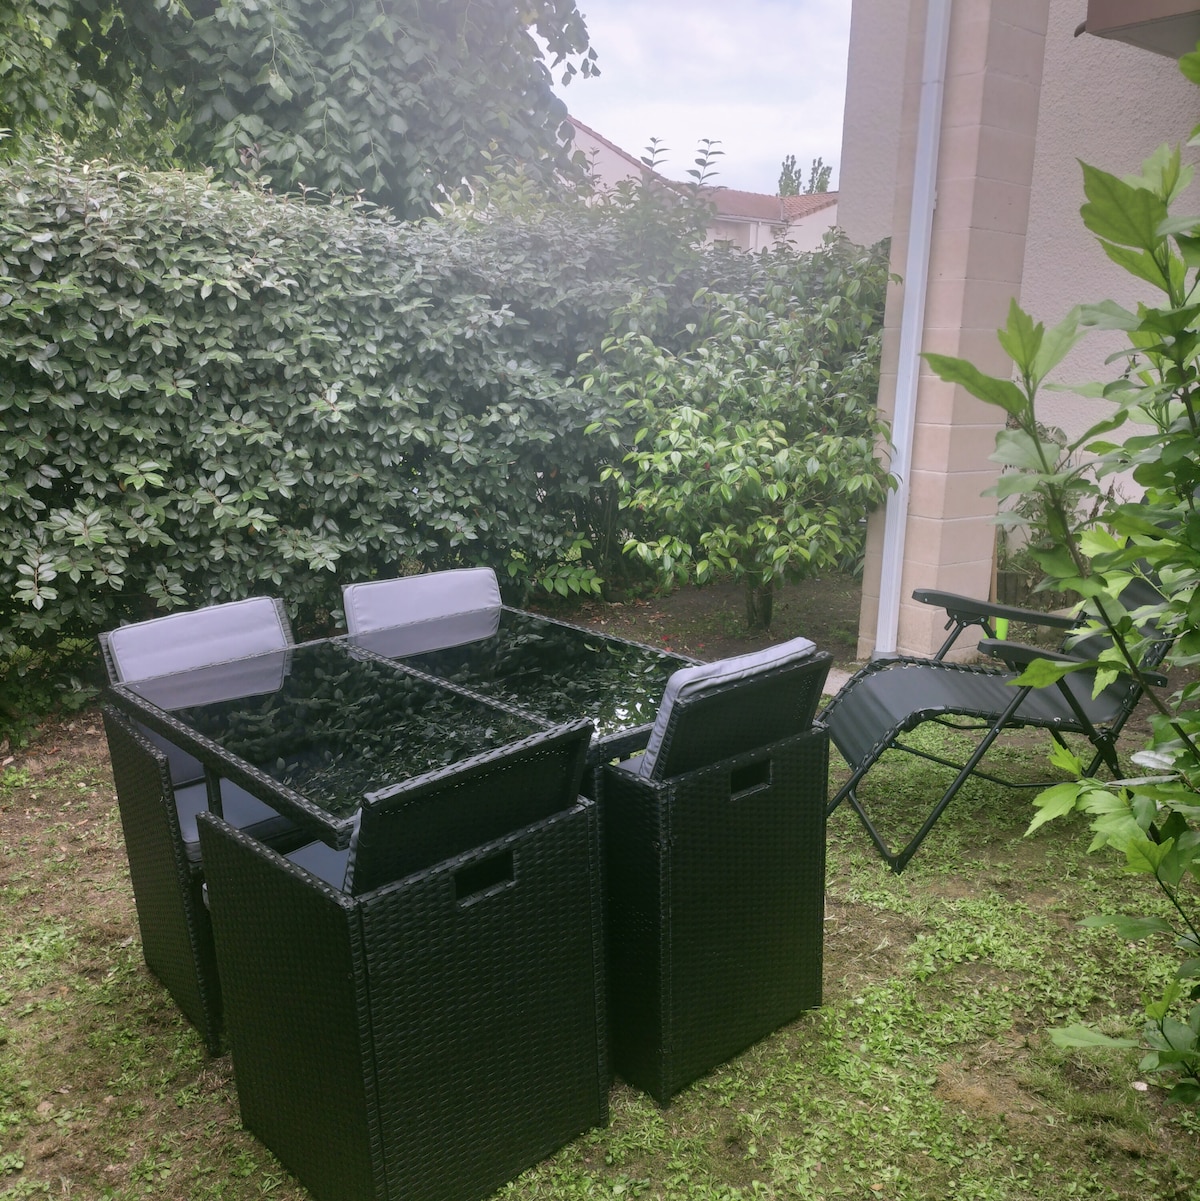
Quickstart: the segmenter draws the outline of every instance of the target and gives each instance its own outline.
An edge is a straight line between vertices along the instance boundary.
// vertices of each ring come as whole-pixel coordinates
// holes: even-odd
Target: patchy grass
[[[830,819],[825,1003],[686,1090],[665,1110],[618,1082],[609,1125],[582,1137],[502,1191],[504,1197],[564,1201],[583,1197],[993,1199],[1200,1199],[1200,1117],[1164,1103],[1160,1089],[1136,1090],[1138,1052],[1065,1052],[1052,1046],[1046,1026],[1086,1018],[1117,1034],[1135,1024],[1145,963],[1162,975],[1173,967],[1169,949],[1126,945],[1110,930],[1080,930],[1077,919],[1142,895],[1104,856],[1087,856],[1084,829],[1060,824],[1023,839],[1030,794],[972,784],[957,799],[904,875],[894,877],[875,856],[853,814],[845,807]],[[135,1198],[301,1199],[308,1195],[240,1125],[229,1058],[212,1059],[143,965],[102,728],[94,711],[48,728],[0,771],[0,1198],[69,1197],[131,1201]],[[930,802],[936,767],[897,755],[874,773],[864,796],[892,828],[906,830]],[[1040,771],[1042,759],[1023,738],[1008,753],[1010,769]]]

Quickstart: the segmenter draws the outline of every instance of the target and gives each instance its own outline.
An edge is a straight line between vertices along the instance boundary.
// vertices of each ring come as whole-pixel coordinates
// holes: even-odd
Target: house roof
[[[587,125],[572,116],[568,116],[569,123],[576,129],[585,133],[635,168],[644,173],[656,174],[638,158],[624,150]]]
[[[715,186],[702,186],[700,191],[704,198],[714,205],[718,219],[789,224],[837,204],[837,192],[807,194],[783,197]],[[579,132],[585,134],[645,176],[655,178],[670,188],[683,189],[690,185],[666,179],[643,162],[573,116],[569,116],[568,121]]]
[[[837,192],[817,193],[783,197],[724,188],[705,187],[702,192],[715,205],[718,217],[779,223],[790,223],[836,204],[838,199]]]

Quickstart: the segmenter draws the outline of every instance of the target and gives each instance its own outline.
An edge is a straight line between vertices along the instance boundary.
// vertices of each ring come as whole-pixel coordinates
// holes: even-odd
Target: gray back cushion
[[[483,567],[448,570],[392,579],[351,584],[343,587],[343,600],[348,632],[359,642],[375,652],[393,656],[412,655],[490,637],[498,627],[502,603],[494,570]]]
[[[291,633],[279,601],[268,597],[256,597],[173,614],[117,628],[106,635],[108,652],[118,682],[133,681],[195,669],[285,648],[291,644]]]
[[[792,665],[806,662],[816,654],[815,644],[805,638],[798,638],[758,651],[679,670],[669,678],[645,752],[637,768],[643,777],[662,776],[656,770],[677,706],[698,701],[741,684],[748,684],[769,673],[775,674]]]

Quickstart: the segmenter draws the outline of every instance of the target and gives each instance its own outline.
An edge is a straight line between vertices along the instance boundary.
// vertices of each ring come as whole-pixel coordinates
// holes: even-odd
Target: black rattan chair
[[[203,877],[196,823],[197,813],[208,807],[208,789],[200,761],[158,734],[106,707],[104,718],[146,964],[200,1031],[210,1053],[220,1054],[221,994],[215,968],[210,921],[201,899]],[[129,682],[288,647],[292,636],[280,602],[271,598],[255,598],[173,614],[126,626],[99,636],[110,681]],[[226,781],[220,784],[223,811],[228,821],[278,846],[295,844],[297,832],[294,824],[257,798]],[[268,662],[266,675],[277,668]]]
[[[680,1089],[821,1000],[828,739],[824,729],[812,723],[831,657],[798,640],[772,651],[682,671],[672,677],[646,756],[602,769],[600,793],[604,820],[612,1056],[618,1074],[665,1105]]]
[[[1103,763],[1116,778],[1120,773],[1115,740],[1143,694],[1140,684],[1125,676],[1093,696],[1094,670],[1073,671],[1054,685],[1038,688],[1013,686],[1024,667],[1037,658],[1079,662],[1094,658],[1107,643],[1100,635],[1070,635],[1078,626],[1074,618],[991,604],[932,590],[916,590],[914,599],[946,609],[950,634],[934,659],[899,657],[874,660],[849,680],[820,716],[852,773],[829,803],[828,814],[848,800],[883,858],[895,872],[902,872],[958,791],[972,775],[1010,787],[1044,787],[1052,781],[1015,781],[984,771],[979,764],[1003,731],[1025,727],[1045,728],[1062,746],[1066,735],[1082,735],[1093,749],[1085,774],[1093,775]],[[863,778],[887,750],[902,750],[955,770],[955,775],[912,838],[900,849],[894,851],[867,812],[856,791]],[[954,761],[901,740],[904,734],[929,721],[981,735],[966,761]],[[994,639],[995,621],[1001,618],[1068,631],[1059,652]],[[978,646],[1006,666],[979,666],[945,661],[943,657],[964,630],[977,625],[988,635]],[[1156,670],[1171,644],[1150,632],[1140,657],[1143,678],[1160,687],[1167,682]],[[1121,597],[1128,612],[1161,598],[1145,581],[1135,581]]]
[[[595,804],[577,795],[591,724],[582,721],[392,788],[365,804],[351,857],[331,853],[321,874],[266,847],[211,815],[201,816],[201,836],[242,1119],[316,1197],[328,1201],[451,1201],[484,1196],[607,1115],[599,838]]]
[[[176,790],[167,758],[137,725],[106,705],[103,712],[145,962],[201,1034],[210,1054],[220,1054],[221,994],[216,968],[211,925],[202,900],[203,877],[195,831],[196,813],[208,804],[203,782]],[[184,834],[184,822],[189,826],[190,840]]]

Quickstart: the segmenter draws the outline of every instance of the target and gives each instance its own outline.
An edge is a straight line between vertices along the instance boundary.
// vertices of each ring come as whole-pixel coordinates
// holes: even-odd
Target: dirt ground
[[[874,1088],[892,1089],[881,1116],[904,1103],[906,1087],[925,1106],[935,1097],[956,1140],[996,1139],[1019,1144],[1013,1170],[1031,1172],[1030,1197],[1054,1195],[1047,1180],[1062,1179],[1086,1194],[1196,1201],[1193,1127],[1153,1091],[1132,1094],[1119,1066],[1073,1085],[1071,1072],[1100,1069],[1084,1059],[1056,1057],[1041,1032],[1065,1004],[1099,1004],[1072,976],[1089,965],[1084,949],[1047,977],[1036,954],[1019,971],[1003,960],[1021,914],[1020,934],[1050,926],[1056,954],[1076,947],[1076,924],[1100,884],[1083,846],[1056,842],[1060,831],[1024,840],[1028,803],[982,789],[960,800],[905,877],[892,877],[876,860],[853,817],[842,811],[831,821],[824,963],[826,1008],[750,1052],[745,1064],[819,1062],[833,1128],[852,1119],[860,1102],[838,1072],[862,1073],[874,1054],[886,1060]],[[52,1191],[88,1197],[275,1197],[288,1201],[305,1196],[239,1123],[230,1057],[209,1060],[143,965],[102,725],[94,707],[39,729],[27,747],[0,749],[0,896],[14,920],[9,938],[22,983],[0,988],[0,1125],[12,1123],[0,1150],[0,1197]],[[708,660],[804,635],[846,669],[854,666],[860,587],[855,579],[833,576],[787,586],[777,598],[771,631],[748,633],[741,587],[725,584],[620,604],[593,602],[555,615]],[[677,1104],[661,1138],[691,1135],[709,1110],[718,1081]],[[614,1124],[601,1146],[616,1156],[633,1139],[634,1093],[617,1091]],[[1120,961],[1106,1015],[1137,1008],[1132,954],[1116,945]],[[746,1152],[713,1136],[719,1180],[739,1180]],[[751,1083],[735,1102],[753,1117],[777,1087]],[[945,1010],[947,1050],[914,1032]],[[881,1031],[868,1054],[858,1013],[871,1008]],[[886,1066],[892,1037],[915,1060],[912,1069]],[[843,1025],[856,1031],[849,1052],[830,1052]],[[906,799],[896,775],[896,803],[916,811],[925,798]],[[613,1192],[626,1188],[618,1158]],[[882,1092],[861,1101],[875,1110]],[[942,1190],[925,1195],[986,1195]],[[1081,1107],[1096,1096],[1095,1114]]]
[[[720,583],[701,588],[687,586],[665,596],[617,603],[585,602],[579,609],[561,614],[565,619],[604,630],[609,633],[711,660],[743,653],[799,636],[810,638],[820,649],[830,651],[838,668],[851,668],[856,651],[861,582],[851,576],[829,575],[783,586],[775,596],[773,621],[769,631],[749,632],[745,622],[745,591],[741,584]]]

